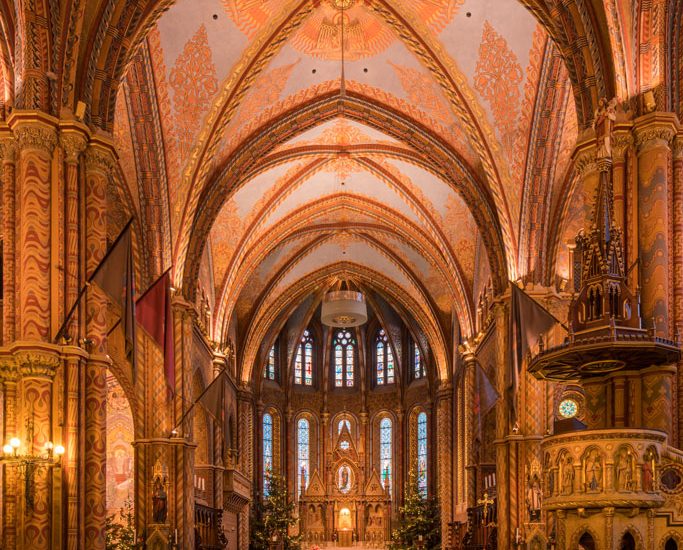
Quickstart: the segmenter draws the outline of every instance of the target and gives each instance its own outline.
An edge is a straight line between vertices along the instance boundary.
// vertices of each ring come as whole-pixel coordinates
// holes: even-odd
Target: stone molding
[[[81,154],[86,149],[87,143],[86,137],[80,133],[70,131],[72,132],[62,132],[60,136],[60,144],[65,154],[65,161],[69,164],[76,164],[78,161]]]
[[[30,149],[36,149],[51,154],[57,144],[57,134],[55,129],[40,123],[32,124],[29,122],[23,122],[12,129],[16,144],[19,150]]]

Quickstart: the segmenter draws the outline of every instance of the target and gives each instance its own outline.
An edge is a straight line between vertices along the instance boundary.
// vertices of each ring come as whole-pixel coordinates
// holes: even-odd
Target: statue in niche
[[[585,490],[589,492],[597,492],[602,489],[603,471],[603,462],[600,454],[596,449],[590,450],[590,452],[586,460],[584,473],[585,477]]]
[[[154,481],[152,498],[153,508],[153,519],[154,523],[162,524],[166,522],[167,514],[167,494],[164,481],[161,476],[157,476]]]
[[[643,458],[642,473],[642,490],[645,492],[655,492],[655,476],[656,456],[652,449],[648,449]]]
[[[618,491],[632,491],[634,488],[634,457],[630,450],[622,449],[618,452],[615,465],[616,481],[616,487]]]
[[[575,474],[574,475],[573,461],[571,456],[567,456],[566,458],[564,467],[562,473],[562,491],[564,495],[568,495],[572,494],[574,489],[573,487]]]
[[[538,522],[541,520],[542,492],[538,476],[535,473],[528,482],[527,495],[526,502],[529,515],[529,522]]]
[[[595,113],[593,126],[595,130],[597,146],[597,159],[609,159],[612,157],[611,143],[612,130],[616,117],[616,108],[617,102],[616,97],[608,101],[606,98],[601,98]]]

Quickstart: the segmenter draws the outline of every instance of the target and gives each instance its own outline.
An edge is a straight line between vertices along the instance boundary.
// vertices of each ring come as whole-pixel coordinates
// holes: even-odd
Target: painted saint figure
[[[161,524],[165,523],[167,515],[167,494],[161,477],[156,477],[154,482],[152,499],[153,507],[153,518],[155,523]]]
[[[574,469],[572,463],[572,458],[568,455],[565,465],[563,469],[562,478],[562,488],[563,494],[568,495],[573,493]]]
[[[529,485],[527,491],[527,504],[529,515],[529,522],[537,522],[541,520],[542,492],[538,476],[534,475],[532,479],[529,481]]]
[[[347,493],[351,489],[350,474],[349,467],[345,465],[340,468],[339,473],[339,478],[338,487],[341,493]]]

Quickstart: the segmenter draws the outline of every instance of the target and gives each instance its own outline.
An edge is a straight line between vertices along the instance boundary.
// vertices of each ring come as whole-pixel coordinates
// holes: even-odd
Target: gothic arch
[[[246,181],[242,174],[251,174],[257,164],[254,160],[266,156],[277,144],[285,142],[309,129],[338,116],[342,111],[344,116],[375,128],[422,152],[428,159],[429,170],[453,187],[463,198],[476,222],[487,251],[496,289],[501,291],[507,283],[509,249],[501,232],[497,231],[498,214],[490,199],[487,191],[465,162],[454,150],[421,124],[390,108],[358,94],[347,92],[347,97],[341,100],[335,92],[314,99],[304,105],[284,114],[252,134],[217,171],[210,185],[202,193],[200,201],[203,207],[192,222],[180,236],[176,254],[175,283],[181,283],[185,293],[191,299],[195,290],[199,261],[210,230],[225,200]]]
[[[134,475],[135,457],[133,445],[135,438],[135,427],[133,411],[125,392],[114,375],[110,373],[107,378],[106,443],[106,499],[107,515],[116,517],[115,521],[122,521],[118,514],[128,506],[134,507],[135,497],[135,480]]]
[[[645,548],[643,538],[640,532],[634,525],[630,524],[623,531],[619,536],[618,540],[619,542],[623,541],[625,536],[629,535],[632,537],[635,544],[635,550],[644,550]]]
[[[259,233],[249,240],[250,246],[241,247],[246,251],[238,256],[232,264],[242,269],[238,272],[227,273],[224,279],[216,313],[216,324],[214,328],[216,334],[224,334],[238,296],[242,290],[251,281],[249,277],[253,270],[267,254],[288,240],[307,233],[319,233],[326,236],[333,228],[317,226],[311,223],[318,215],[344,209],[368,215],[377,220],[378,226],[356,225],[353,233],[360,230],[390,234],[397,234],[413,243],[428,261],[432,262],[450,285],[463,331],[469,333],[473,326],[473,307],[469,290],[464,281],[464,275],[458,262],[451,252],[448,244],[431,235],[401,214],[385,208],[376,202],[366,198],[335,195],[308,204],[291,214],[281,223],[264,233]]]
[[[581,539],[586,535],[592,538],[592,540],[595,545],[595,550],[602,549],[601,540],[593,529],[586,525],[584,525],[577,529],[573,535],[570,543],[568,547],[571,548],[578,548],[578,545]]]
[[[341,262],[316,271],[295,283],[283,293],[276,297],[266,306],[262,304],[259,311],[253,316],[250,329],[245,338],[244,350],[241,355],[243,368],[241,378],[245,383],[251,378],[260,343],[274,340],[274,335],[284,323],[292,303],[311,293],[315,289],[318,293],[324,281],[332,282],[335,276],[347,277],[353,274],[371,289],[376,287],[379,292],[389,294],[395,302],[410,312],[423,329],[433,351],[440,378],[445,380],[450,376],[447,359],[448,354],[444,336],[433,314],[425,309],[394,282],[383,275],[366,267],[350,262]]]
[[[658,550],[669,550],[666,545],[672,539],[677,545],[677,549],[683,549],[683,536],[678,530],[672,529],[665,533],[661,538],[658,546]]]

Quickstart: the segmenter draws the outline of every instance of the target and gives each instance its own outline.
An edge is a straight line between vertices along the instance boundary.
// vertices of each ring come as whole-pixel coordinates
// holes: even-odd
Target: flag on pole
[[[540,335],[547,332],[555,325],[561,323],[552,314],[530,297],[516,285],[511,283],[511,316],[509,344],[510,348],[510,378],[508,388],[510,395],[510,404],[514,418],[516,419],[516,397],[519,385],[523,360],[528,351],[532,349],[538,344]]]
[[[476,378],[477,394],[479,401],[479,409],[482,417],[486,415],[497,402],[500,396],[484,370],[477,361],[477,374]]]
[[[162,276],[158,278],[136,302],[135,312],[137,321],[152,338],[164,352],[164,371],[167,385],[171,394],[175,394],[175,375],[174,352],[173,323],[171,308],[170,291],[171,285],[169,271],[166,271]]]
[[[120,323],[123,329],[125,341],[125,353],[135,372],[135,331],[134,274],[131,232],[131,225],[130,220],[91,276],[88,282],[95,282],[121,309],[121,318]]]
[[[510,381],[508,387],[510,394],[510,405],[512,409],[513,417],[516,417],[517,408],[516,399],[524,356],[532,349],[538,345],[540,335],[547,332],[557,324],[561,324],[554,315],[529,296],[515,284],[510,283],[512,290],[512,299],[510,305]]]
[[[221,427],[223,431],[223,436],[225,439],[227,432],[227,417],[225,407],[226,384],[228,383],[228,378],[225,370],[222,370],[207,387],[197,400]]]

